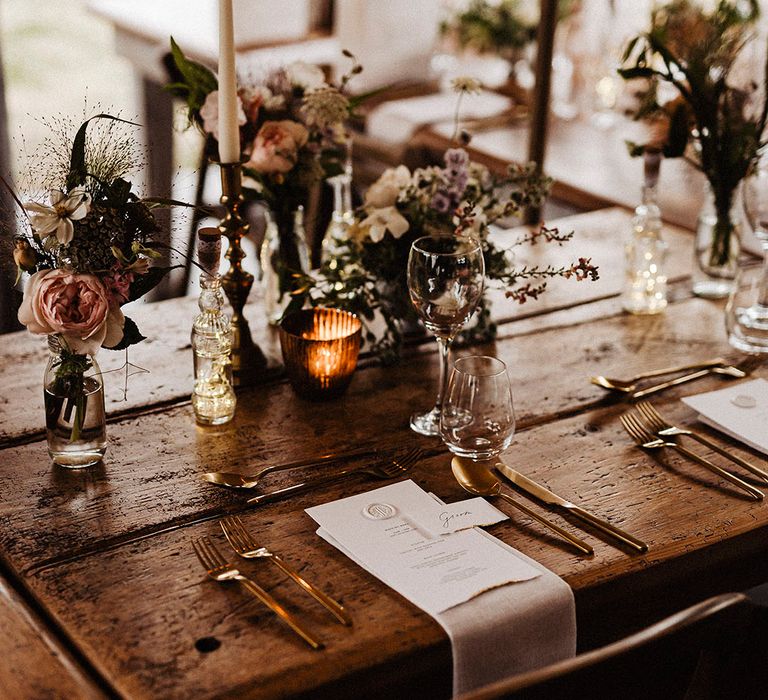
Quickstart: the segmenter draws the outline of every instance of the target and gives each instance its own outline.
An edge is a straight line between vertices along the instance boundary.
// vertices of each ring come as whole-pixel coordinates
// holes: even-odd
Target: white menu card
[[[319,535],[335,545],[407,599],[428,613],[434,615],[467,601],[485,591],[508,583],[530,580],[540,575],[540,571],[521,559],[497,540],[478,530],[466,529],[447,535],[434,536],[420,529],[409,515],[440,510],[440,504],[411,479],[305,510],[320,526]]]
[[[757,379],[737,384],[724,389],[686,397],[681,400],[700,413],[698,420],[768,455],[768,382],[763,379]]]

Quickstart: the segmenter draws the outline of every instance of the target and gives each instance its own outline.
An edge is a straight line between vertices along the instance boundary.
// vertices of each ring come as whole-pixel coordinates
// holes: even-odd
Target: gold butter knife
[[[528,494],[549,505],[561,507],[583,521],[587,522],[607,535],[612,537],[640,553],[645,553],[648,549],[647,544],[606,521],[601,519],[571,502],[555,494],[502,462],[497,462],[494,467],[506,478]]]

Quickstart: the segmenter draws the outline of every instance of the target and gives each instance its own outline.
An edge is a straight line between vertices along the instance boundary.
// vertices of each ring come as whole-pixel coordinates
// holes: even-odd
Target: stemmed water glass
[[[410,425],[415,432],[425,435],[439,436],[440,413],[447,379],[450,348],[453,339],[474,312],[481,297],[484,283],[485,266],[480,243],[475,238],[450,235],[435,235],[420,238],[412,243],[409,258],[407,275],[410,298],[417,312],[424,322],[427,329],[436,336],[440,354],[440,376],[438,394],[434,408],[425,413],[416,413],[411,416]]]
[[[510,445],[515,431],[515,419],[511,388],[505,363],[497,358],[486,356],[467,356],[459,359],[454,363],[442,408],[440,424],[440,433],[447,447],[456,455],[475,460],[486,460],[498,455]]]
[[[745,352],[758,353],[768,353],[768,163],[765,156],[752,174],[745,179],[743,186],[743,200],[747,223],[762,246],[763,252],[762,269],[741,270],[735,288],[731,295],[726,311],[726,324],[731,345]]]

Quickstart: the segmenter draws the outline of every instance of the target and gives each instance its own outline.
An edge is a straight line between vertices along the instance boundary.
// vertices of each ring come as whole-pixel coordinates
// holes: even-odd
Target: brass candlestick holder
[[[222,285],[233,310],[231,324],[233,330],[232,365],[235,386],[243,386],[252,383],[265,372],[267,364],[266,358],[261,350],[253,341],[248,323],[243,314],[243,309],[254,281],[254,276],[243,269],[242,261],[246,256],[241,246],[241,238],[248,233],[249,225],[243,220],[239,210],[243,201],[241,163],[219,163],[221,175],[222,193],[220,201],[227,211],[218,228],[229,243],[225,256],[231,265],[222,278]]]

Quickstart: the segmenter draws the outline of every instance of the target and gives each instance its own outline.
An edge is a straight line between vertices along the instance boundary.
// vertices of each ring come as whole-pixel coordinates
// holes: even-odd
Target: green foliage
[[[218,81],[215,75],[206,67],[199,63],[187,58],[172,36],[170,40],[172,59],[181,79],[166,86],[165,89],[175,96],[182,98],[186,101],[190,120],[197,114],[203,105],[208,94],[218,89]]]

